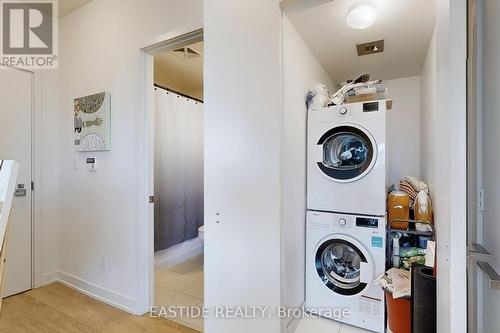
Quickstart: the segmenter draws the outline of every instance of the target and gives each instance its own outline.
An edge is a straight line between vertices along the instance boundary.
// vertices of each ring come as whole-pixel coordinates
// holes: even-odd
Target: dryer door
[[[377,146],[375,141],[371,135],[363,128],[355,125],[343,125],[331,129],[324,133],[317,143],[318,151],[316,162],[319,169],[324,175],[337,182],[353,182],[363,177],[370,172],[374,165],[377,157]]]
[[[315,256],[315,268],[323,284],[332,291],[341,295],[350,296],[359,294],[373,281],[373,263],[369,254],[365,248],[357,241],[345,235],[334,235],[322,241],[317,248]]]

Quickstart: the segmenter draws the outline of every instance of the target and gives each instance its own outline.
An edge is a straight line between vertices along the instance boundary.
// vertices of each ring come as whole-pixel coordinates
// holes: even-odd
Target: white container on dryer
[[[311,210],[385,216],[386,212],[387,165],[386,160],[386,100],[368,102],[355,103],[316,109],[310,109],[308,113],[308,135],[307,208]]]
[[[381,288],[373,283],[374,279],[385,272],[385,248],[386,238],[385,234],[386,222],[385,217],[372,217],[309,211],[307,215],[306,268],[306,298],[305,307],[306,311],[331,319],[377,332],[384,332],[385,322],[385,305],[384,294]]]

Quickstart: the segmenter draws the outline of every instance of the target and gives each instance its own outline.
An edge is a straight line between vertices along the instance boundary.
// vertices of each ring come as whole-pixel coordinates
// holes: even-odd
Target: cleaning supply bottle
[[[418,194],[415,201],[415,209],[414,207],[415,215],[415,220],[420,221],[425,221],[433,224],[432,207],[431,201],[429,196],[426,192],[422,190]],[[432,231],[432,227],[427,224],[421,223],[416,223],[416,229],[419,231]]]
[[[392,263],[394,268],[400,268],[400,246],[399,241],[401,237],[401,234],[399,233],[394,233],[392,239],[392,244],[393,248],[392,253]]]

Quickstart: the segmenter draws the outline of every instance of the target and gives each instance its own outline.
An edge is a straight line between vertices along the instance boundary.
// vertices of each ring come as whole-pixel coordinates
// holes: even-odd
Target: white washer
[[[308,153],[307,208],[311,210],[363,214],[381,216],[386,214],[387,165],[386,160],[386,100],[361,103],[355,103],[309,110],[308,117]]]
[[[384,332],[385,320],[385,304],[383,291],[380,287],[373,284],[374,279],[385,272],[385,228],[386,222],[385,217],[373,217],[309,211],[307,215],[306,274],[306,300],[305,307],[307,311],[325,317],[377,332]]]

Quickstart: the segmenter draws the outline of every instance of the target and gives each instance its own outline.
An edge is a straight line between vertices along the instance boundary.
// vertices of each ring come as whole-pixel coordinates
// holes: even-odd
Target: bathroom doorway
[[[203,331],[203,318],[194,311],[186,313],[185,309],[201,308],[204,304],[204,273],[203,269],[204,237],[204,182],[203,173],[204,169],[203,90],[203,31],[199,30],[168,39],[145,50],[147,59],[146,64],[149,73],[146,77],[148,113],[148,131],[149,142],[147,156],[149,160],[149,190],[150,250],[154,251],[151,262],[151,312],[162,312],[159,316],[199,331]]]

